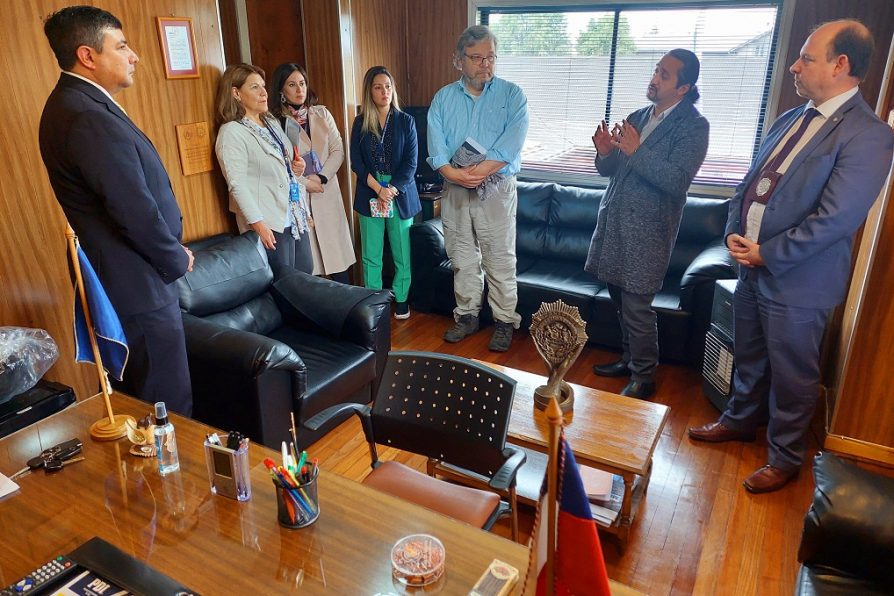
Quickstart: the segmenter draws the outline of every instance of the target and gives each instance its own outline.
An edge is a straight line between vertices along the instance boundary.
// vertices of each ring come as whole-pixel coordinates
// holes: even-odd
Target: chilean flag
[[[556,543],[554,589],[555,596],[588,595],[607,596],[611,594],[606,568],[595,522],[592,517],[588,501],[574,456],[563,434],[559,447],[558,517]],[[533,568],[537,578],[536,596],[546,595],[547,528],[546,518],[548,514],[547,494],[543,495],[538,508],[538,522],[532,542],[532,559],[528,576]],[[543,494],[548,484],[545,479]]]

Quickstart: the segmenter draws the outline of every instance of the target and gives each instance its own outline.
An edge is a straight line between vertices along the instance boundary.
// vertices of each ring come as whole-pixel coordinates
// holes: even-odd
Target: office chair
[[[312,431],[347,411],[353,411],[360,419],[369,445],[372,471],[362,483],[481,528],[489,529],[501,515],[512,514],[512,538],[518,540],[516,475],[525,460],[524,452],[505,443],[516,384],[514,380],[483,365],[455,356],[425,352],[390,352],[373,407],[354,403],[339,404],[326,409],[303,423]],[[448,466],[456,474],[468,473],[470,484],[479,479],[486,489],[462,486],[437,479],[394,461],[379,461],[376,448],[378,444],[429,457],[429,471],[435,462]],[[508,497],[508,503],[501,500],[501,494]]]

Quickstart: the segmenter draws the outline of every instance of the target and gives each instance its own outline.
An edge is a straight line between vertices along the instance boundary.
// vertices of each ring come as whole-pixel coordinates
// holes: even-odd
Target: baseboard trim
[[[894,468],[894,447],[887,446],[868,442],[844,436],[831,434],[827,434],[824,444],[824,448],[836,452],[852,456],[860,460],[867,461],[887,467]]]

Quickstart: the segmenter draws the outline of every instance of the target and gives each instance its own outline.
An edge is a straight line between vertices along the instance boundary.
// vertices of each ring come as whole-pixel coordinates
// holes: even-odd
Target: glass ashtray
[[[392,571],[393,577],[402,584],[410,586],[424,586],[436,581],[443,575],[445,564],[445,549],[440,540],[433,536],[425,534],[414,534],[403,537],[394,544],[391,553]]]

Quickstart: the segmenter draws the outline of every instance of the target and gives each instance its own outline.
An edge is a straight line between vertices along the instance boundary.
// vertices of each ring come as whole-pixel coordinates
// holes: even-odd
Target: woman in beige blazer
[[[301,181],[307,187],[313,224],[311,232],[314,274],[325,275],[336,281],[349,284],[348,268],[356,261],[350,230],[336,173],[344,162],[344,144],[331,115],[325,107],[317,104],[317,95],[309,88],[306,70],[298,64],[288,63],[277,67],[272,78],[271,93],[273,97],[270,108],[272,113],[277,116],[291,142],[305,160],[307,169]]]
[[[276,119],[269,115],[262,69],[245,63],[228,66],[220,81],[217,96],[218,119],[222,124],[218,132],[215,150],[228,186],[231,210],[235,215],[240,233],[251,229],[257,232],[267,252],[269,261],[275,272],[285,265],[311,274],[313,266],[306,195],[300,181],[305,165],[299,155],[295,155],[292,146]]]

